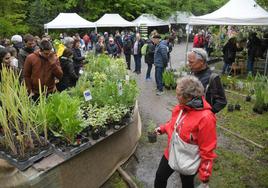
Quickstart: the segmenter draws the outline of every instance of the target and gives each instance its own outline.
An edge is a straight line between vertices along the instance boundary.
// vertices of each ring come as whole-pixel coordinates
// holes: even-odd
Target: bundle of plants
[[[163,76],[163,82],[165,86],[165,88],[169,90],[171,89],[175,89],[176,87],[176,81],[175,76],[173,71],[164,71]]]
[[[135,80],[131,80],[127,83],[126,81],[122,81],[121,84],[122,84],[122,88],[120,89],[118,88],[119,82],[115,82],[108,80],[104,82],[103,82],[101,86],[97,87],[91,87],[90,89],[92,96],[92,104],[96,104],[98,106],[102,107],[106,105],[111,105],[109,106],[117,105],[121,105],[119,104],[126,106],[130,108],[132,107],[133,108],[134,103],[138,94],[138,89]]]
[[[87,61],[91,62],[85,65],[85,71],[87,74],[82,75],[85,76],[86,76],[88,80],[93,81],[93,79],[94,73],[98,72],[99,73],[104,73],[110,81],[115,81],[123,79],[125,79],[125,75],[127,74],[126,67],[126,65],[123,59],[113,59],[106,55],[100,55],[102,56],[94,57],[89,57],[88,56]]]
[[[253,111],[259,114],[262,114],[266,106],[265,101],[265,91],[267,91],[267,88],[268,80],[266,76],[262,76],[259,74],[257,74],[255,78],[254,88],[256,99],[253,107]]]
[[[82,117],[82,115],[79,111],[81,100],[80,102],[79,98],[72,97],[65,91],[63,92],[54,94],[49,96],[47,102],[46,109],[48,128],[53,134],[51,138],[49,138],[51,142],[58,147],[62,148],[71,146],[71,147],[75,146],[79,146],[80,144],[84,142],[79,136],[80,132],[87,126],[85,122]]]
[[[122,105],[117,106],[111,105],[106,105],[102,107],[98,107],[97,105],[93,105],[89,103],[84,103],[83,107],[81,108],[82,110],[83,116],[88,126],[82,131],[83,135],[88,137],[90,136],[95,140],[99,139],[100,136],[104,136],[103,137],[107,136],[106,131],[112,128],[117,129],[129,122],[130,115],[129,110],[128,108]]]
[[[29,98],[25,84],[20,84],[19,77],[14,70],[3,67],[1,73],[0,98],[1,103],[0,110],[0,122],[2,130],[2,133],[0,145],[0,150],[9,156],[5,159],[12,158],[18,161],[26,161],[30,158],[39,154],[42,150],[46,150],[50,147],[46,139],[39,136],[39,130],[44,128],[43,125],[35,122],[36,118],[35,108],[33,103]],[[32,163],[34,160],[32,158]]]

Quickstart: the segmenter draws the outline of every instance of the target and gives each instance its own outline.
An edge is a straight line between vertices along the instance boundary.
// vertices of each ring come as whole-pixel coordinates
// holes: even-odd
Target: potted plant
[[[155,122],[154,124],[153,120],[150,120],[147,126],[147,133],[148,141],[151,143],[155,143],[157,140],[157,135],[155,131]]]
[[[234,110],[234,105],[232,104],[228,104],[227,108],[228,112],[233,112]]]
[[[241,107],[241,105],[237,103],[237,105],[236,103],[234,108],[236,108],[234,109],[240,111]]]

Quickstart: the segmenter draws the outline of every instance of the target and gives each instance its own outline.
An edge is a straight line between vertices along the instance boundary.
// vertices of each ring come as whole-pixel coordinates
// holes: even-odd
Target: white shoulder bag
[[[199,149],[198,145],[192,144],[187,143],[182,140],[179,135],[176,131],[178,126],[180,126],[181,122],[183,118],[182,117],[183,110],[181,110],[174,126],[174,129],[170,143],[169,156],[169,161],[168,163],[171,168],[176,171],[184,175],[194,175],[198,170],[201,161],[199,153]]]

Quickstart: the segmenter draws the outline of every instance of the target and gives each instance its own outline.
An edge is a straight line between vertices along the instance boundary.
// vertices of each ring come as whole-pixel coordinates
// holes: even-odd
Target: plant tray
[[[78,146],[73,146],[69,145],[64,147],[59,147],[53,144],[52,143],[52,147],[53,147],[56,154],[60,156],[66,160],[78,154],[87,149],[92,145],[90,141],[87,142],[82,144],[81,144]]]
[[[28,159],[24,161],[20,161],[15,158],[14,158],[10,155],[5,153],[4,151],[0,151],[0,158],[1,158],[5,160],[10,164],[14,166],[20,170],[23,171],[30,167],[31,166],[36,162],[39,161],[44,158],[52,154],[53,150],[50,144],[49,143],[49,147],[45,150],[42,150],[41,152],[36,155],[32,156]]]
[[[100,135],[100,138],[96,140],[93,140],[90,136],[88,137],[83,136],[89,140],[90,141],[80,144],[79,146],[75,146],[69,145],[61,147],[54,145],[56,144],[51,143],[52,147],[54,148],[54,152],[58,155],[66,160],[71,158],[86,150],[99,142],[103,140],[107,137],[117,132],[125,127],[133,121],[133,118],[129,117],[130,118],[126,118],[122,124],[119,129],[114,129],[112,128],[106,131],[106,135],[105,137],[101,137]]]

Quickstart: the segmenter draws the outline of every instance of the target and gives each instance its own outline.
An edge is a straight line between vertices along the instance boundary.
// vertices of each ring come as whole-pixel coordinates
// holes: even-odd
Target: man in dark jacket
[[[131,34],[130,36],[127,32],[125,36],[124,35],[123,44],[123,49],[127,65],[127,69],[130,70],[131,70],[131,58],[132,46],[133,44],[131,38]]]
[[[115,58],[118,57],[118,47],[116,43],[115,43],[113,38],[111,36],[109,39],[109,42],[107,46],[107,50],[109,55]]]
[[[30,34],[26,34],[24,37],[25,47],[23,47],[23,48],[19,50],[18,57],[18,70],[21,71],[20,77],[20,81],[22,81],[24,78],[24,74],[23,70],[24,68],[24,64],[26,57],[30,54],[34,52],[36,44],[34,37]]]
[[[251,33],[250,32],[249,38],[247,42],[248,55],[247,68],[248,73],[251,74],[253,73],[253,70],[255,58],[257,54],[257,50],[261,47],[261,42],[259,38],[257,37],[257,33],[255,32]]]
[[[201,82],[203,85],[205,89],[205,97],[208,103],[211,105],[213,114],[214,113],[216,113],[223,109],[226,106],[227,102],[225,95],[225,94],[219,75],[214,76],[214,78],[211,76],[212,72],[208,66],[206,62],[208,57],[206,52],[204,49],[200,48],[193,48],[192,51],[188,52],[188,64],[191,70],[192,74],[198,78]]]
[[[160,43],[160,35],[157,34],[153,36],[153,41],[156,46],[155,49],[154,56],[155,74],[155,78],[157,86],[157,91],[156,95],[160,95],[159,96],[163,94],[163,84],[162,75],[166,66],[167,66],[168,60],[168,55],[167,46],[164,46],[166,45]]]
[[[155,46],[150,38],[149,40],[148,38],[147,43],[147,47],[145,57],[145,62],[148,66],[146,74],[146,80],[151,80],[151,70],[154,63],[154,58]]]

